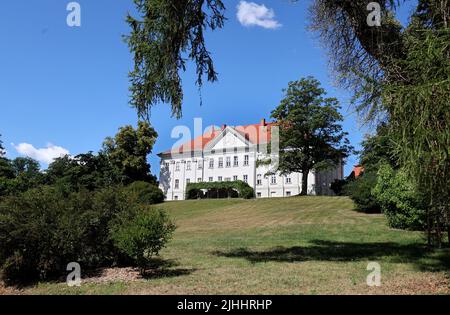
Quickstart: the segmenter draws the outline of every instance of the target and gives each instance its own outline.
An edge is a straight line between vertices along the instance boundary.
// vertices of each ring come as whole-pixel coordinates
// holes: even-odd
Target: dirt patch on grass
[[[82,282],[87,283],[95,283],[99,284],[103,283],[120,282],[127,282],[141,280],[143,279],[139,272],[138,268],[130,267],[123,267],[119,268],[104,268],[95,270],[87,274],[86,277],[83,277]]]

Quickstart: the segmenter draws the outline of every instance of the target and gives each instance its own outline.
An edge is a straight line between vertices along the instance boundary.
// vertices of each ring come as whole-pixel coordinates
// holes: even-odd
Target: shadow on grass
[[[175,260],[169,259],[154,258],[150,262],[146,271],[142,276],[145,279],[155,279],[169,277],[175,277],[179,276],[188,275],[198,270],[194,268],[173,268],[179,265]]]
[[[239,248],[229,251],[217,251],[213,252],[214,255],[232,258],[242,258],[254,263],[274,261],[279,262],[325,261],[338,261],[338,262],[370,260],[383,262],[384,261],[396,263],[411,263],[421,270],[426,271],[450,271],[450,250],[446,249],[433,251],[428,249],[423,244],[410,244],[404,245],[390,242],[364,243],[341,242],[322,240],[311,240],[312,245],[308,246],[278,247],[262,251],[253,251],[246,248]]]

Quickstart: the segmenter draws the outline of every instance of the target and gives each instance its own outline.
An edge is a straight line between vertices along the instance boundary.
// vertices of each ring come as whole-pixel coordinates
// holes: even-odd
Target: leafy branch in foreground
[[[223,27],[225,18],[223,14],[225,8],[221,0],[133,0],[140,16],[136,18],[128,13],[127,22],[132,29],[130,35],[125,37],[131,52],[134,56],[134,69],[129,73],[131,97],[130,104],[137,109],[139,117],[148,119],[151,107],[159,102],[171,104],[172,114],[179,119],[182,114],[182,106],[183,94],[180,75],[180,70],[185,71],[187,58],[195,62],[197,78],[196,83],[200,89],[203,83],[203,76],[206,75],[208,81],[213,82],[217,80],[217,76],[210,53],[205,46],[204,32],[208,29],[212,30]]]

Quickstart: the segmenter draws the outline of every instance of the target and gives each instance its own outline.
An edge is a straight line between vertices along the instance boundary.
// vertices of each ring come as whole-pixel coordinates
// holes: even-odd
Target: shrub
[[[219,196],[233,196],[237,190],[237,196],[241,198],[248,199],[254,198],[255,194],[253,188],[243,181],[238,180],[236,181],[214,182],[209,182],[191,183],[187,184],[186,189],[186,199],[196,199],[200,196],[204,195],[199,193],[201,189],[205,189],[209,191],[212,195]]]
[[[136,208],[119,189],[113,188],[105,189],[95,193],[89,192],[68,193],[62,189],[55,187],[43,186],[15,196],[7,196],[0,205],[0,266],[2,270],[2,278],[7,284],[22,283],[42,279],[47,279],[65,272],[66,265],[70,262],[75,261],[81,264],[83,268],[97,267],[103,265],[109,265],[120,260],[121,256],[110,239],[109,234],[110,225],[120,217],[132,215]]]
[[[171,237],[175,227],[163,210],[155,209],[143,208],[136,216],[129,220],[125,220],[116,226],[112,231],[111,236],[115,244],[120,251],[132,258],[142,271],[147,267],[152,257],[159,254],[159,252],[166,244]]]
[[[349,182],[345,187],[345,192],[355,203],[358,210],[368,213],[376,213],[381,212],[380,206],[377,200],[373,194],[372,195],[372,190],[375,186],[377,181],[377,174],[373,171],[366,171],[360,176],[354,180]]]
[[[387,164],[379,167],[377,182],[372,192],[380,204],[382,210],[386,216],[389,224],[393,228],[417,230],[424,230],[426,222],[426,213],[422,204],[423,203],[419,195],[415,190],[407,175],[402,169],[395,171]]]
[[[139,203],[146,204],[155,204],[160,203],[164,201],[164,195],[163,191],[153,184],[147,182],[141,181],[136,181],[125,187],[125,191],[129,196],[131,198],[135,200]]]
[[[346,185],[350,182],[348,179],[336,179],[331,183],[330,188],[334,193],[337,196],[342,196],[346,194],[346,190],[345,189]]]

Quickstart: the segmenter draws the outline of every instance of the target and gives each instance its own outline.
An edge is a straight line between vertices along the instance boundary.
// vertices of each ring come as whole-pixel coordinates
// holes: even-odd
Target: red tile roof
[[[353,169],[354,177],[357,178],[359,177],[364,170],[364,169],[365,168],[360,165],[355,165]]]
[[[272,133],[272,129],[271,127],[277,124],[272,122],[266,123],[264,119],[258,124],[252,124],[243,126],[229,127],[232,128],[240,134],[252,144],[262,144],[269,143],[271,139]],[[167,150],[159,154],[178,154],[190,152],[195,151],[202,151],[208,143],[221,134],[223,129],[224,129],[228,126],[223,125],[221,129],[213,128],[206,132],[202,135],[195,138],[185,143],[178,147]]]

